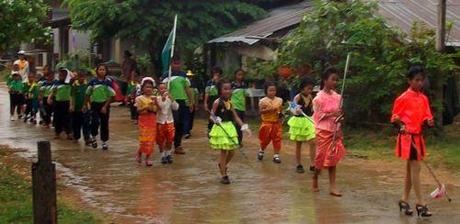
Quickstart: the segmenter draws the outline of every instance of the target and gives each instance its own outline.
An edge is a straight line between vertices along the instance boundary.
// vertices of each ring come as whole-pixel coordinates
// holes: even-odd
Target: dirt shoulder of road
[[[8,223],[31,223],[33,216],[32,212],[31,169],[32,161],[21,158],[13,153],[22,149],[14,149],[6,145],[0,145],[0,181],[3,185],[0,188],[0,195],[4,195],[0,199],[1,202],[0,211],[2,217],[0,221],[4,221]],[[104,214],[96,209],[90,209],[80,198],[78,192],[57,182],[58,196],[58,219],[60,223],[74,223],[76,219],[87,223],[111,223],[111,219],[110,215]]]

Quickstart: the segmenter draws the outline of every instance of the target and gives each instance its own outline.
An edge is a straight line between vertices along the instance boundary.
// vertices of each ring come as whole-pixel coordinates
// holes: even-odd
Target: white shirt
[[[24,68],[19,70],[19,74],[21,75],[23,82],[28,82],[29,66],[29,64],[27,60],[25,60],[25,63]],[[19,66],[20,62],[20,59],[18,59],[12,64],[18,64]]]
[[[178,110],[179,106],[179,104],[175,101],[171,101],[171,99],[170,98],[166,98],[163,102],[162,97],[158,97],[157,100],[157,101],[159,108],[157,112],[157,123],[160,124],[173,123],[174,121],[173,117],[172,110]]]

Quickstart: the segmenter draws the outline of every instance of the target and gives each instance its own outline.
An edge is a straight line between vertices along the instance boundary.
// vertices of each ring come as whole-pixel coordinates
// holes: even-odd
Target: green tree
[[[176,44],[176,49],[190,58],[193,50],[212,38],[229,32],[242,25],[262,16],[265,10],[252,2],[259,4],[266,4],[269,0],[249,1],[226,1],[222,0],[202,1],[188,1],[130,0],[124,1],[112,0],[96,1],[74,0],[64,0],[64,4],[69,8],[73,26],[77,29],[90,30],[94,40],[110,37],[129,38],[134,40],[140,48],[147,49],[151,60],[157,64],[162,47],[172,27],[174,15],[178,13],[178,26]]]
[[[45,26],[47,18],[47,14],[48,6],[41,0],[29,1],[31,0],[0,0],[0,53],[10,49],[17,48],[22,43],[38,43],[42,41],[48,41],[50,36],[50,29]]]
[[[313,10],[306,15],[298,28],[282,42],[277,64],[297,65],[307,63],[312,65],[317,75],[328,66],[335,66],[343,70],[347,52],[352,52],[352,61],[346,86],[345,99],[345,109],[347,113],[347,118],[352,121],[388,121],[393,101],[407,86],[405,75],[410,64],[421,64],[427,69],[432,88],[442,86],[454,70],[458,69],[453,60],[460,54],[441,54],[435,50],[435,32],[422,24],[414,24],[412,31],[408,36],[397,28],[389,26],[383,17],[377,16],[377,3],[358,0],[352,1],[325,1],[315,0]],[[430,93],[432,102],[437,111],[442,109],[441,99]]]

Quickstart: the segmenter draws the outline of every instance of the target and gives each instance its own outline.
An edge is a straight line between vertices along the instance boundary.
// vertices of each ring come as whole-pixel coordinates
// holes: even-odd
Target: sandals
[[[417,215],[420,217],[431,217],[432,215],[432,214],[429,210],[427,206],[428,205],[424,205],[416,204]]]
[[[257,155],[257,159],[260,161],[263,159],[264,155],[264,151],[260,150],[259,151]]]
[[[280,157],[276,154],[275,156],[274,154],[273,161],[275,163],[279,163],[277,164],[281,163],[281,161]]]
[[[303,166],[299,164],[296,168],[296,172],[299,173],[304,173],[305,171],[304,167]]]
[[[220,182],[223,184],[226,184],[227,185],[231,183],[229,178],[226,174],[225,176],[223,176]]]
[[[409,207],[411,206],[406,202],[402,200],[401,199],[398,203],[400,211],[401,213],[404,210],[405,215],[411,216],[413,214],[413,210]]]

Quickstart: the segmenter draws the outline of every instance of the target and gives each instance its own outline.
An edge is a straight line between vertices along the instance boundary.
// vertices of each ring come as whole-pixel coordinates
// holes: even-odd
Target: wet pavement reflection
[[[229,168],[229,173],[233,181],[231,185],[220,185],[217,164],[218,152],[209,149],[204,131],[207,121],[197,119],[192,138],[182,141],[187,154],[175,156],[173,165],[163,165],[159,163],[159,152],[155,149],[153,167],[148,168],[143,165],[138,165],[134,160],[137,147],[137,129],[129,120],[129,111],[124,107],[112,107],[110,125],[109,151],[96,150],[84,146],[83,142],[76,144],[66,140],[53,140],[53,131],[19,121],[9,122],[9,104],[7,90],[3,85],[0,89],[0,144],[6,144],[18,149],[17,154],[25,158],[35,158],[36,142],[40,140],[50,140],[52,144],[53,158],[57,163],[60,176],[59,181],[78,191],[81,197],[90,207],[114,217],[113,223],[460,223],[460,203],[455,196],[460,193],[459,175],[447,174],[448,189],[453,201],[450,205],[446,200],[429,201],[434,217],[424,219],[400,215],[397,205],[402,189],[403,180],[402,173],[404,163],[372,161],[348,158],[338,166],[338,186],[345,197],[339,198],[331,197],[328,193],[327,173],[322,174],[320,182],[321,192],[315,193],[310,192],[311,174],[296,174],[293,144],[285,139],[281,157],[284,163],[276,164],[271,162],[272,151],[270,147],[264,162],[257,162],[255,156],[259,146],[255,135],[250,139],[246,138],[244,142],[246,152],[249,157],[249,161],[237,153]],[[435,186],[429,178],[424,176],[424,192],[426,197]],[[306,164],[308,158],[305,151],[304,160]]]

